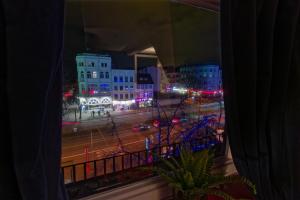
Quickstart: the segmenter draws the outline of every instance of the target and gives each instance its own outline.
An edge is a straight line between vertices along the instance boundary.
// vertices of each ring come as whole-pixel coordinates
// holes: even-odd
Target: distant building
[[[172,92],[173,90],[173,88],[180,88],[184,86],[180,83],[181,77],[181,75],[177,69],[173,66],[168,66],[170,67],[164,67],[164,71],[168,81],[167,84],[165,84],[164,88],[163,88],[165,92]]]
[[[147,107],[152,106],[153,99],[154,95],[154,83],[150,74],[144,73],[138,73],[137,76],[136,96],[136,102],[139,108],[140,107]]]
[[[133,69],[112,69],[112,93],[113,103],[114,109],[118,110],[121,109],[128,109],[133,108],[131,107],[135,105],[135,70]]]
[[[94,54],[85,53],[81,53],[76,56],[76,60],[78,77],[79,96],[80,104],[84,105],[89,109],[95,109],[104,110],[104,108],[112,108],[111,90],[112,92],[111,71],[111,57],[106,55]]]
[[[138,73],[147,74],[149,74],[150,75],[153,82],[153,89],[154,93],[159,93],[161,90],[162,71],[163,70],[159,67],[155,66],[150,66],[139,70]]]
[[[201,90],[210,91],[218,90],[222,89],[221,69],[220,69],[219,65],[194,65],[192,66],[181,66],[180,68],[181,80],[180,82],[186,86],[188,88],[192,88]]]

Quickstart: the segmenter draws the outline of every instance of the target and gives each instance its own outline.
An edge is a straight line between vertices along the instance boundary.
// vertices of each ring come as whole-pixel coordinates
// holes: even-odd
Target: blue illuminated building
[[[187,88],[192,88],[201,90],[210,91],[221,90],[222,88],[222,81],[221,75],[222,73],[220,68],[219,65],[195,65],[189,66],[191,65],[187,65],[185,66],[181,66],[180,69],[181,79]]]
[[[112,69],[112,93],[113,103],[114,109],[118,110],[121,109],[130,109],[135,103],[135,71],[132,67],[131,69]]]
[[[107,108],[116,109],[128,109],[132,108],[135,104],[135,71],[133,68],[129,69],[115,69],[117,68],[112,69],[112,60],[109,55],[105,55],[85,53],[81,53],[76,56],[77,69],[78,75],[79,98],[80,104],[85,105],[90,109],[92,108],[96,108],[102,111],[109,109]]]

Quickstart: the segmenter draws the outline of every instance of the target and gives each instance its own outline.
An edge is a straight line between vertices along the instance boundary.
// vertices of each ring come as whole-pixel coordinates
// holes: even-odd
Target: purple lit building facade
[[[152,106],[153,99],[154,95],[154,83],[150,74],[146,73],[139,73],[137,74],[136,93],[136,101],[137,105],[139,108],[144,107],[148,107]]]

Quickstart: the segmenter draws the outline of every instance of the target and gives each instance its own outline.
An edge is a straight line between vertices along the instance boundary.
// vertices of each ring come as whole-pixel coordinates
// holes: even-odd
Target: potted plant
[[[240,176],[236,175],[225,176],[224,174],[213,174],[212,169],[214,156],[212,152],[205,150],[198,152],[193,153],[192,151],[182,148],[180,152],[180,156],[177,160],[172,157],[168,159],[161,159],[160,163],[152,169],[161,176],[175,191],[176,199],[185,200],[193,200],[197,199],[204,200],[210,195],[218,196],[226,200],[233,200],[234,198],[229,194],[221,190],[220,186],[231,183],[240,183],[248,185],[252,190],[254,194],[256,193],[255,186],[249,181],[247,179]]]

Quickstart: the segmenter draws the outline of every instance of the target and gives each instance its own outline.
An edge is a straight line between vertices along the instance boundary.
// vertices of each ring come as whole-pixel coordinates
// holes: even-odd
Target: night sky
[[[133,56],[127,55],[151,46],[155,46],[154,47],[161,61],[164,66],[211,63],[218,64],[220,59],[219,29],[218,14],[195,8],[172,3],[164,4],[153,3],[156,1],[149,1],[148,4],[139,3],[132,1],[86,1],[83,3],[79,1],[71,1],[67,0],[66,5],[65,30],[64,67],[65,83],[73,83],[77,80],[75,58],[77,53],[89,52],[90,53],[102,53],[112,55],[112,64],[114,68],[126,68],[133,67],[134,63]],[[155,65],[157,59],[139,58],[138,63],[139,67]]]

